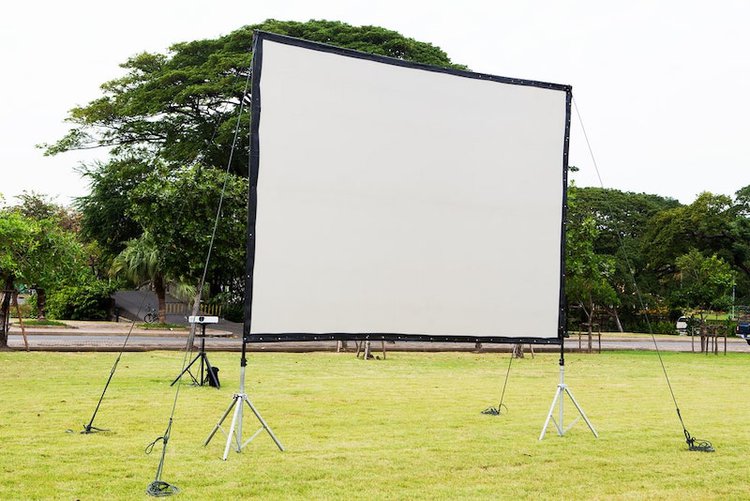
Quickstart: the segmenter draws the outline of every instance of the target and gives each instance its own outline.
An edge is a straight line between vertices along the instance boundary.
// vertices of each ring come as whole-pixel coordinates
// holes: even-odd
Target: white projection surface
[[[569,87],[548,88],[428,70],[264,39],[259,82],[259,98],[257,201],[249,336],[285,334],[380,335],[468,338],[508,337],[558,338],[560,322],[562,239]]]

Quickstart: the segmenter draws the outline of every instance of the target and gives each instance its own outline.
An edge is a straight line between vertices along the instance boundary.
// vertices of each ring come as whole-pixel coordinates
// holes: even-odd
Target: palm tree
[[[163,264],[159,250],[149,232],[144,232],[140,237],[128,241],[125,248],[113,261],[110,271],[111,276],[123,276],[137,285],[151,284],[157,297],[159,323],[166,323],[166,277],[163,271]]]

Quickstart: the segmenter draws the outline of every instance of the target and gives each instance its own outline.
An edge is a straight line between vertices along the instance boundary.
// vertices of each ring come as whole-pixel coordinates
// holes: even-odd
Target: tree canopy
[[[0,208],[0,284],[4,293],[0,310],[0,347],[7,346],[7,334],[6,327],[10,312],[10,294],[19,288],[36,290],[37,306],[40,316],[44,317],[46,291],[57,290],[70,284],[85,281],[92,275],[88,253],[73,231],[64,226],[76,218],[62,208],[50,203],[42,197],[32,194],[23,194],[21,206]]]
[[[74,125],[65,136],[53,144],[45,146],[47,155],[69,150],[110,147],[111,154],[118,158],[127,155],[149,160],[156,157],[165,162],[183,165],[195,162],[214,167],[223,167],[228,164],[238,117],[237,109],[246,97],[252,54],[253,31],[262,30],[337,46],[417,62],[448,67],[465,68],[452,63],[444,51],[430,44],[405,37],[394,31],[374,26],[353,26],[341,22],[320,20],[305,22],[268,20],[262,23],[243,27],[223,37],[174,44],[166,54],[140,52],[121,65],[126,74],[101,85],[102,96],[86,105],[72,108],[66,120]],[[247,141],[241,141],[232,157],[232,172],[239,175],[247,175]],[[249,129],[249,115],[243,115],[240,125],[241,137],[245,137]]]
[[[684,205],[674,200],[653,195],[628,193],[610,189],[570,187],[570,194],[568,249],[569,253],[582,248],[587,233],[583,232],[589,217],[595,221],[593,254],[612,258],[615,272],[602,275],[616,291],[619,305],[616,314],[630,325],[638,325],[637,318],[645,308],[651,311],[670,311],[677,315],[686,310],[706,309],[726,305],[729,290],[727,280],[736,282],[739,302],[750,301],[750,235],[749,186],[738,190],[735,198],[707,193],[700,194],[692,204]],[[576,301],[576,295],[569,295],[569,301]],[[574,258],[567,273],[573,272]],[[590,286],[597,277],[592,276]],[[665,330],[672,330],[667,323]]]
[[[731,267],[720,258],[715,255],[705,256],[695,249],[675,259],[678,272],[675,278],[676,283],[672,289],[671,299],[673,304],[702,311],[711,310],[725,310],[731,306],[730,292],[734,279]]]

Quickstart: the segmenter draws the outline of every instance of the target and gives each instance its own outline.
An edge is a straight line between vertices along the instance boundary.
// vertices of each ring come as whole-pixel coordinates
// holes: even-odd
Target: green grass
[[[303,354],[251,353],[247,370],[248,395],[288,450],[282,454],[264,432],[240,454],[231,452],[227,462],[220,461],[225,441],[219,434],[207,448],[201,444],[237,392],[239,372],[237,353],[208,353],[212,364],[220,367],[221,388],[181,386],[162,479],[181,488],[178,499],[684,499],[750,499],[747,466],[750,437],[747,389],[748,355],[708,356],[700,354],[664,353],[664,359],[687,426],[693,435],[713,442],[717,453],[689,452],[655,353],[611,353],[567,356],[566,381],[601,436],[596,440],[581,421],[562,438],[551,427],[544,441],[537,440],[558,383],[557,354],[545,354],[514,361],[504,401],[509,410],[501,416],[486,416],[479,411],[498,403],[507,366],[508,354],[393,353],[384,361],[362,361],[349,354],[319,353]],[[165,431],[175,395],[170,383],[180,370],[184,355],[173,352],[124,353],[94,425],[113,431],[87,435],[78,433],[89,420],[114,361],[115,354],[83,353],[0,352],[3,380],[0,391],[0,499],[149,499],[144,492],[156,473],[161,445],[149,456],[143,448]],[[246,439],[257,429],[257,422],[248,409],[244,419]],[[573,406],[566,400],[566,424],[576,417]]]
[[[24,319],[23,322],[24,326],[62,326],[64,327],[68,325],[61,321],[45,319],[46,320],[28,319]],[[15,324],[18,324],[18,320],[16,320]]]
[[[188,328],[185,324],[167,323],[142,323],[138,324],[139,329],[150,330],[175,330],[173,329],[182,330],[187,330]]]

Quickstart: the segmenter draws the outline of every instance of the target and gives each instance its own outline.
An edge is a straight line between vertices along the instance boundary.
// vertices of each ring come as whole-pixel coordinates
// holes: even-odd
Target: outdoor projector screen
[[[559,344],[563,334],[563,236],[571,87],[420,65],[261,32],[256,34],[253,67],[247,288],[244,333],[247,342],[347,339],[447,341]]]

